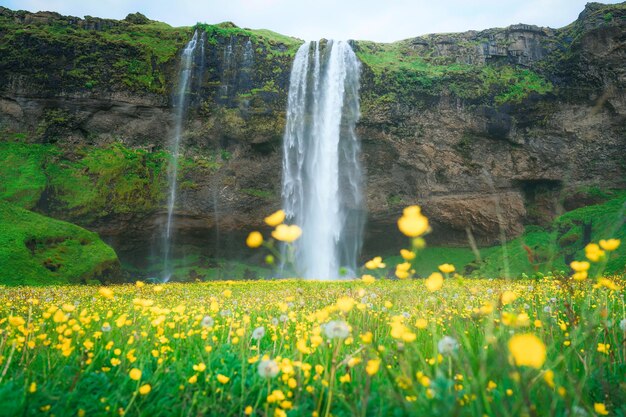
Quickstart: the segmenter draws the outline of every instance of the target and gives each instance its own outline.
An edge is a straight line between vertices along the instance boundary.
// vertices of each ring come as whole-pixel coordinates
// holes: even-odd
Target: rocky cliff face
[[[206,69],[195,85],[184,137],[185,159],[180,179],[182,199],[176,212],[180,242],[208,247],[211,252],[240,249],[243,235],[280,205],[281,149],[291,59],[301,41],[265,31],[244,30],[229,24],[176,29],[133,14],[123,21],[67,17],[51,13],[14,12],[0,7],[0,127],[5,137],[54,147],[55,153],[42,164],[47,179],[32,208],[101,232],[121,253],[131,253],[139,246],[148,249],[164,222],[164,157],[154,163],[154,154],[167,146],[172,124],[178,54],[195,29],[207,31]],[[626,168],[626,3],[609,6],[591,2],[576,22],[559,30],[526,25],[447,35],[430,35],[389,44],[354,41],[353,46],[362,62],[360,135],[367,177],[368,235],[367,249],[379,251],[401,236],[388,233],[403,206],[419,202],[434,223],[433,241],[457,244],[466,242],[468,229],[482,245],[520,234],[527,223],[544,221],[562,209],[558,203],[582,187],[598,186],[623,188]],[[117,170],[126,179],[132,167],[135,176],[152,181],[129,181],[125,210],[117,206],[99,172],[86,162],[91,148],[109,149],[123,149],[121,159],[129,162],[140,151],[148,154],[141,163]],[[89,197],[55,179],[59,172],[96,184],[97,210],[88,209],[96,197]],[[141,203],[133,207],[132,193],[142,194]]]

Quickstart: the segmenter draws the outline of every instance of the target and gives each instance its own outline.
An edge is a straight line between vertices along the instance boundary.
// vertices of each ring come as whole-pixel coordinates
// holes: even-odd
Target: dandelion
[[[106,322],[101,326],[101,330],[104,332],[109,332],[113,329],[112,328],[110,324],[111,323]]]
[[[350,334],[350,329],[347,323],[343,321],[338,320],[336,321],[330,321],[324,325],[324,331],[326,335],[329,339],[343,339],[347,338]]]
[[[282,210],[278,210],[269,216],[264,219],[265,223],[271,227],[274,227],[279,225],[284,221],[286,216],[284,211]]]
[[[542,367],[546,358],[546,349],[545,345],[538,337],[533,334],[522,334],[520,335],[515,335],[509,340],[508,347],[513,359],[514,363],[519,366],[528,366],[538,369]]]
[[[193,370],[197,372],[203,372],[206,370],[206,366],[204,363],[200,363],[196,365],[194,365],[192,366]]]
[[[400,252],[401,255],[404,260],[409,261],[413,260],[416,256],[415,252],[407,250],[408,249],[401,249]]]
[[[449,336],[444,336],[438,343],[437,347],[440,354],[445,355],[451,355],[455,353],[459,348],[459,344],[456,339]]]
[[[220,374],[218,374],[216,378],[217,378],[218,382],[222,384],[227,384],[230,380],[230,378],[224,375]]]
[[[626,333],[626,318],[625,318],[620,321],[619,326],[622,331]]]
[[[260,340],[265,334],[265,328],[262,326],[258,326],[260,327],[255,328],[252,333],[252,339],[256,340]]]
[[[151,391],[151,385],[149,384],[145,384],[141,386],[140,385],[139,392],[142,395],[146,395],[150,393]]]
[[[213,327],[215,322],[214,323],[214,319],[210,316],[206,315],[208,316],[204,316],[201,322],[201,325],[208,328]]]
[[[277,376],[279,372],[279,367],[277,363],[273,360],[264,360],[260,362],[257,369],[259,375],[263,378],[269,379],[273,378]]]
[[[510,304],[517,299],[517,296],[515,292],[506,290],[502,293],[501,298],[502,305],[506,305]]]
[[[252,231],[248,236],[246,240],[246,245],[251,248],[257,248],[262,245],[263,241],[263,237],[261,233],[257,231]]]
[[[35,382],[31,382],[30,386],[29,384],[28,392],[31,393],[31,394],[36,392],[37,390],[37,384]]]
[[[301,228],[296,225],[291,225],[279,224],[272,233],[272,236],[277,240],[282,241],[287,243],[291,243],[296,240],[301,236],[302,232]]]

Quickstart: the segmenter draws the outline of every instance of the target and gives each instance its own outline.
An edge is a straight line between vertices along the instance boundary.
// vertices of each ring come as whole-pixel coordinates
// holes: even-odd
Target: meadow
[[[68,286],[3,288],[0,294],[0,415],[97,416],[221,415],[292,416],[386,416],[393,415],[470,416],[624,415],[626,400],[626,318],[621,280],[572,283],[566,279],[522,280],[468,280],[459,277],[445,279],[440,289],[429,288],[424,280],[362,280],[331,282],[291,280],[93,287]]]
[[[609,254],[621,245],[618,239],[603,240],[585,247],[587,261],[572,261],[573,275],[557,274],[538,279],[468,279],[456,273],[453,264],[443,264],[425,279],[414,279],[416,254],[422,247],[430,225],[417,206],[406,207],[397,227],[410,239],[411,249],[400,250],[402,262],[387,266],[379,256],[365,262],[361,279],[333,281],[300,280],[296,279],[155,284],[138,281],[134,284],[99,286],[2,287],[0,294],[0,415],[95,416],[245,415],[268,416],[547,416],[625,415],[626,411],[626,309],[624,304],[623,277],[600,274]],[[284,224],[285,214],[280,210],[264,220],[274,229],[268,242],[260,232],[252,231],[246,241],[250,248],[268,247],[268,262],[282,254],[274,249],[275,240],[291,245],[303,233],[298,226]],[[395,279],[386,278],[388,268],[395,268]]]

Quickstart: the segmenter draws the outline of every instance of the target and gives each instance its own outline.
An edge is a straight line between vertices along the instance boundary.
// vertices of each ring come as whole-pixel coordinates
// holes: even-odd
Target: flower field
[[[0,299],[0,415],[92,416],[241,415],[270,416],[552,416],[624,415],[626,411],[626,317],[621,278],[599,281],[553,278],[541,280],[470,280],[446,274],[445,280],[386,280],[367,275],[363,280],[332,282],[289,280],[154,285],[142,283],[102,287],[70,286],[1,288]]]

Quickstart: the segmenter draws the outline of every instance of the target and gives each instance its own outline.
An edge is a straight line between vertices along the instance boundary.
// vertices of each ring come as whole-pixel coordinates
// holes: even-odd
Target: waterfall
[[[187,44],[184,49],[181,56],[177,94],[174,101],[175,109],[174,129],[169,148],[171,155],[171,159],[168,168],[168,186],[167,221],[164,235],[163,272],[162,280],[167,281],[170,279],[173,272],[171,259],[172,241],[172,229],[174,222],[173,215],[177,197],[177,186],[178,162],[183,124],[189,100],[189,89],[192,79],[195,61],[200,61],[198,66],[200,71],[204,71],[204,43],[206,39],[204,31],[199,42],[198,37],[198,31],[196,30],[192,38]],[[200,81],[200,76],[196,78]],[[200,50],[198,55],[197,49]]]
[[[282,197],[288,221],[298,224],[303,230],[302,236],[295,244],[295,272],[303,278],[334,279],[355,274],[357,258],[361,247],[364,218],[362,189],[363,175],[359,160],[360,145],[354,129],[359,116],[359,82],[360,64],[349,44],[341,41],[329,41],[324,48],[318,42],[308,42],[301,46],[296,55],[291,74],[288,100],[287,119],[283,148],[283,182]]]

